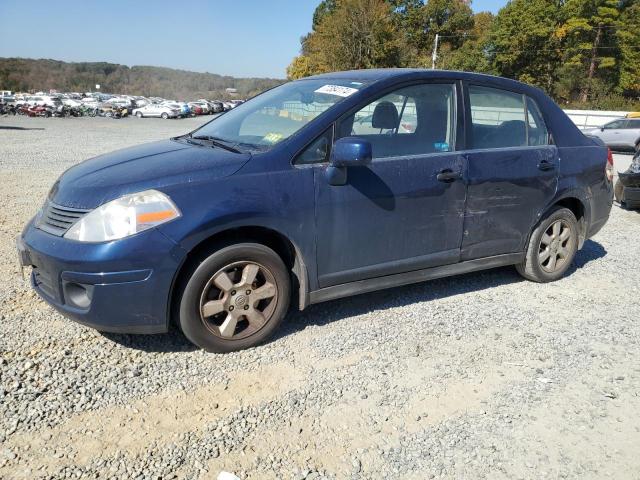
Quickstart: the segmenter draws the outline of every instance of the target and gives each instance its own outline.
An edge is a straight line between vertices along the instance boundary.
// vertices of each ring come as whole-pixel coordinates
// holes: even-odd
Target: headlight
[[[148,190],[142,192],[126,195],[103,205],[90,212],[75,223],[64,236],[64,238],[86,242],[101,242],[123,238],[143,231],[179,217],[180,212],[167,195],[155,190]]]

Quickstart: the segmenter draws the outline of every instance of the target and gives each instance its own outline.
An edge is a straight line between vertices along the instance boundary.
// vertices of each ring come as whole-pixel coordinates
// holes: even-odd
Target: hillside
[[[47,90],[82,92],[95,90],[95,84],[101,84],[100,90],[107,93],[119,93],[181,99],[212,98],[224,98],[229,96],[225,93],[225,88],[237,88],[239,98],[249,97],[284,82],[284,80],[265,78],[237,78],[209,73],[201,73],[161,67],[145,66],[131,66],[101,62],[87,62],[71,63],[46,59],[0,58],[0,88],[14,91]]]

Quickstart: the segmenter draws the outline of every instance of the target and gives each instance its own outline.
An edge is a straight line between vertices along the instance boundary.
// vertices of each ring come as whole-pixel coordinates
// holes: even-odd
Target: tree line
[[[190,100],[200,98],[219,99],[229,98],[225,88],[236,88],[238,97],[245,99],[284,82],[280,79],[260,78],[237,78],[209,73],[202,73],[151,66],[131,66],[101,62],[87,62],[73,63],[44,59],[0,58],[0,88],[17,92],[46,91],[53,89],[64,92],[82,92],[95,91],[95,85],[99,83],[101,92],[135,95],[152,96],[183,100]]]
[[[300,55],[294,58],[287,70],[288,78],[294,79],[325,72],[351,69],[397,67],[414,67],[431,68],[436,34],[439,42],[436,68],[487,73],[511,78],[541,87],[558,102],[567,106],[623,110],[640,109],[640,0],[511,0],[495,15],[488,12],[473,13],[470,0],[322,0],[313,15],[312,30],[302,38]]]

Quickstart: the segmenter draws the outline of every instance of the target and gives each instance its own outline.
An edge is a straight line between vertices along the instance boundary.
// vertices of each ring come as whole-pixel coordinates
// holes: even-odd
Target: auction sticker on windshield
[[[339,96],[343,97],[347,97],[358,91],[358,89],[343,86],[335,85],[325,85],[315,90],[315,93],[321,93]]]

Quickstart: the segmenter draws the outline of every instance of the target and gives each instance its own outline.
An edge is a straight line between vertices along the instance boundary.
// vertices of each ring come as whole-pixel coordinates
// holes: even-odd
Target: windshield
[[[212,121],[193,133],[192,138],[202,138],[207,137],[230,145],[242,151],[267,151],[278,143],[287,139],[319,115],[345,98],[357,92],[364,84],[357,81],[329,79],[313,79],[293,82],[282,85],[266,92],[240,105]]]

